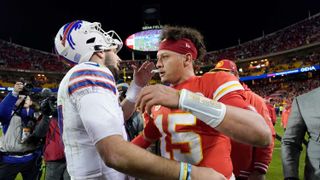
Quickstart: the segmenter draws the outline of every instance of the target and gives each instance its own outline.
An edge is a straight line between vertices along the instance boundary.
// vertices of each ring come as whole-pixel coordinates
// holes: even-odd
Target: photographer
[[[42,94],[44,100],[40,103],[42,115],[42,119],[39,123],[35,130],[34,134],[41,137],[45,136],[44,153],[44,158],[46,166],[45,179],[48,180],[69,180],[70,178],[66,168],[66,161],[64,151],[64,147],[62,141],[58,124],[57,102],[57,98],[52,94],[50,89],[43,89]]]
[[[25,84],[22,78],[15,83],[13,91],[6,96],[0,104],[0,121],[3,127],[3,134],[0,138],[0,149],[1,153],[0,164],[0,179],[14,179],[18,173],[21,173],[24,180],[32,180],[37,179],[39,172],[39,158],[41,155],[41,151],[36,144],[28,142],[28,137],[31,135],[36,123],[34,116],[34,110],[30,107],[32,103],[30,96],[31,95],[32,85],[28,84],[28,85]]]

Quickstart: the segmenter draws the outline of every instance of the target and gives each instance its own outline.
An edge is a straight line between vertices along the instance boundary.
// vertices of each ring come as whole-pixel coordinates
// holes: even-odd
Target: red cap
[[[221,60],[218,62],[213,70],[214,71],[220,70],[229,71],[235,74],[238,74],[238,72],[236,64],[232,61],[227,59],[222,59],[224,60]]]

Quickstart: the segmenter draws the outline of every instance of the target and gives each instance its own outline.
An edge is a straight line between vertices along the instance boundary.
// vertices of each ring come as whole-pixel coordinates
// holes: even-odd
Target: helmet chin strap
[[[95,45],[94,48],[95,53],[97,51],[103,51],[108,49],[104,46],[100,45]]]

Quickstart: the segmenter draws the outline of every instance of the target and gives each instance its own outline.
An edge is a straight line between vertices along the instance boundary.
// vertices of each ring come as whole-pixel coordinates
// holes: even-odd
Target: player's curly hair
[[[160,36],[160,41],[165,40],[163,39],[177,40],[185,38],[190,39],[194,44],[198,52],[197,60],[202,60],[206,53],[206,48],[204,44],[203,35],[197,30],[193,28],[188,27],[174,26],[169,25],[165,25],[162,30],[162,32]]]

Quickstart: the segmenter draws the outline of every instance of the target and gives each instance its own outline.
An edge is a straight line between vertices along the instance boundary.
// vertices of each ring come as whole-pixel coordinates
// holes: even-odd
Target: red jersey
[[[270,118],[268,109],[263,99],[258,95],[253,92],[244,84],[243,84],[245,91],[242,91],[242,94],[245,98],[246,102],[253,106],[258,113],[262,116],[272,132],[273,138],[272,144],[265,148],[259,148],[248,145],[243,144],[233,141],[231,141],[232,146],[232,150],[231,155],[234,169],[233,171],[236,177],[243,179],[247,179],[253,169],[263,174],[265,174],[271,161],[274,144],[275,132],[273,125]]]
[[[152,129],[153,134],[149,137],[145,131],[145,137],[155,140],[160,138],[161,142],[161,156],[174,160],[187,162],[194,165],[210,167],[221,173],[228,178],[230,178],[232,174],[232,162],[230,156],[231,149],[229,138],[207,125],[190,113],[182,111],[179,109],[171,109],[161,106],[154,106],[151,112],[151,116],[145,116],[146,125],[145,129]],[[226,104],[236,106],[243,108],[248,108],[249,104],[245,102],[239,91],[243,91],[243,88],[235,76],[225,72],[209,72],[200,77],[192,77],[179,85],[172,87],[179,90],[186,89],[203,95],[206,97],[217,100]]]

